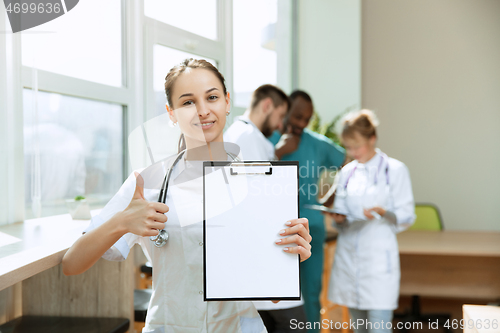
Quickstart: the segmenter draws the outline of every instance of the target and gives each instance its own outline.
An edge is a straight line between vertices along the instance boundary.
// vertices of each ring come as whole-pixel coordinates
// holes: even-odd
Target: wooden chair
[[[138,273],[136,281],[137,289],[134,290],[134,316],[135,314],[134,328],[136,332],[141,332],[143,327],[145,326],[145,320],[147,313],[147,311],[152,293],[152,267],[150,263],[146,262],[137,269]]]
[[[145,264],[140,266],[138,270],[137,289],[148,289],[152,288],[152,268],[151,263],[147,262]]]
[[[320,311],[321,315],[321,322],[326,319],[329,323],[331,319],[334,320],[333,315],[336,310],[340,308],[341,312],[341,322],[349,322],[350,316],[349,318],[348,308],[331,302],[328,298],[328,291],[331,273],[333,265],[334,257],[336,246],[337,232],[333,229],[327,228],[327,238],[324,247],[324,260],[322,282],[322,289],[320,295],[320,302],[322,307]],[[348,333],[350,329],[346,328],[341,328],[342,333]],[[322,328],[320,333],[330,333],[329,330]]]

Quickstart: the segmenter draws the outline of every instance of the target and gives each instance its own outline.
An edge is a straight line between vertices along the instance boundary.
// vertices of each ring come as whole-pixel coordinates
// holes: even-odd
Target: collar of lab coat
[[[174,184],[178,184],[186,181],[195,179],[203,176],[202,169],[203,161],[199,160],[187,160],[183,156],[179,161],[176,166],[172,166],[173,168],[171,178]],[[185,175],[182,174],[187,170],[190,170],[192,171]]]
[[[258,129],[256,125],[250,120],[248,116],[243,115],[241,116],[236,118],[236,120],[243,120],[252,126],[260,133],[261,132],[260,129]]]
[[[378,167],[380,163],[380,159],[382,158],[382,152],[379,148],[375,148],[375,151],[376,153],[371,159],[364,163],[357,163],[358,168],[367,168]]]

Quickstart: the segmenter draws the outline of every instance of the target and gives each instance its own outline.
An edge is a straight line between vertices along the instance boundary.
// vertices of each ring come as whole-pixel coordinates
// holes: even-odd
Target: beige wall
[[[433,202],[440,207],[446,228],[470,230],[500,230],[500,0],[362,0],[362,106],[377,111],[381,122],[378,145],[391,156],[403,161],[410,169],[416,202]]]

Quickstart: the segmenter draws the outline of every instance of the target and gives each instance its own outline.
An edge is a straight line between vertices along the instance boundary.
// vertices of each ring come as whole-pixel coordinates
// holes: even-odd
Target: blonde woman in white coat
[[[334,207],[336,214],[332,214],[339,232],[334,264],[330,283],[329,298],[335,303],[348,307],[353,321],[361,324],[355,328],[356,333],[391,332],[393,311],[398,305],[400,274],[399,254],[396,234],[408,228],[414,221],[414,202],[408,169],[403,163],[386,155],[376,147],[376,128],[378,124],[373,111],[363,110],[347,115],[343,124],[342,139],[347,152],[354,160],[343,168],[339,174]]]

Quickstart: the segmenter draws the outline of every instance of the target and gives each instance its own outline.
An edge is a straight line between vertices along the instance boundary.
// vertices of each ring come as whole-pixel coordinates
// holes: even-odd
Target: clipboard
[[[223,301],[292,300],[300,300],[300,255],[284,252],[283,248],[295,244],[277,245],[274,240],[285,237],[279,235],[279,231],[286,228],[285,222],[299,217],[299,178],[297,161],[280,161],[264,162],[260,161],[228,162],[209,161],[203,163],[203,209],[204,219],[203,223],[204,253],[203,257],[204,301]]]

